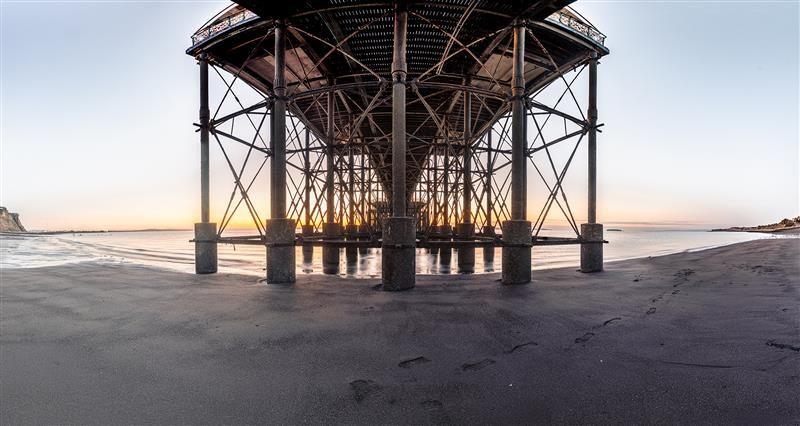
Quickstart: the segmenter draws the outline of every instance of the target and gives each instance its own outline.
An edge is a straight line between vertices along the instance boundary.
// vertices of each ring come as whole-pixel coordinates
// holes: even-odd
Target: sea
[[[3,234],[0,238],[0,269],[35,268],[85,262],[98,262],[108,264],[136,264],[190,273],[194,271],[194,246],[190,241],[193,237],[193,231],[138,231],[132,232],[72,233],[49,235],[23,235]],[[790,238],[798,236],[735,232],[709,232],[704,230],[657,226],[635,226],[605,232],[604,255],[606,262],[700,250],[751,240],[770,238]],[[220,244],[218,250],[220,272],[263,276],[265,272],[265,248],[261,246]],[[380,278],[381,258],[380,248],[370,248],[365,252],[351,251],[351,257],[342,249],[338,274],[343,277],[366,278]],[[533,269],[565,267],[579,267],[579,245],[556,246],[534,246],[532,252]],[[416,268],[418,274],[459,274],[457,266],[458,250],[454,248],[449,256],[425,249],[417,249]],[[322,274],[321,248],[315,246],[310,257],[303,257],[302,248],[297,247],[297,274]],[[475,248],[475,273],[499,272],[502,261],[501,248],[494,248],[494,258],[487,261],[484,248]],[[547,229],[542,234],[568,236],[568,229]],[[251,235],[253,231],[238,231],[243,235]],[[226,231],[226,235],[235,236],[237,231]]]

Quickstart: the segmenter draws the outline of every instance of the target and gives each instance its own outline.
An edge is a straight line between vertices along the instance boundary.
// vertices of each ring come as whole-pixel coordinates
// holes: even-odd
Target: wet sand
[[[304,275],[294,287],[265,286],[244,275],[196,276],[136,266],[88,263],[26,270],[3,270],[0,317],[0,424],[39,423],[520,423],[543,422],[596,423],[629,422],[800,423],[800,239],[764,239],[703,251],[606,264],[607,272],[585,276],[572,268],[534,271],[535,282],[528,286],[501,287],[497,275],[420,277],[415,291],[389,294],[371,289],[379,280],[352,280]]]

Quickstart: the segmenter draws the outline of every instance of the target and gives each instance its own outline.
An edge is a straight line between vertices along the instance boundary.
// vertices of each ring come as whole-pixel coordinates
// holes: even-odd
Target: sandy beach
[[[794,423],[800,421],[800,239],[783,238],[753,241],[696,252],[610,263],[604,273],[584,275],[571,268],[535,271],[532,285],[506,288],[498,284],[499,274],[419,277],[417,289],[399,294],[373,290],[379,280],[355,280],[303,275],[293,287],[266,286],[251,277],[225,274],[198,276],[137,266],[86,263],[57,267],[2,271],[2,327],[0,341],[0,421],[4,424],[45,423],[312,423],[442,423],[495,424],[545,422],[588,423]]]

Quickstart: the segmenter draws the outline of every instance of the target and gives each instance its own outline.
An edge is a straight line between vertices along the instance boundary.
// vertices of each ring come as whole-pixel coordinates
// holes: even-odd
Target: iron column
[[[526,120],[524,95],[525,85],[524,69],[525,63],[525,29],[522,22],[518,21],[514,23],[513,40],[513,56],[511,100],[512,104],[512,151],[511,220],[503,222],[503,243],[502,280],[503,284],[528,284],[531,279],[531,223],[526,220],[525,204],[526,194],[525,168],[526,164],[526,147],[525,132]]]
[[[459,238],[463,240],[474,240],[474,226],[472,222],[472,209],[471,205],[472,189],[472,181],[471,168],[472,156],[471,139],[472,115],[471,93],[465,90],[463,94],[463,168],[463,190],[462,223],[457,225],[457,233]],[[474,272],[475,255],[475,246],[462,245],[458,251],[458,269],[460,273],[470,273]]]
[[[394,19],[394,38],[392,72],[392,103],[393,107],[392,118],[392,215],[396,217],[402,217],[406,215],[406,116],[405,112],[406,102],[406,84],[407,68],[406,57],[407,13],[402,3],[397,3]]]
[[[405,290],[415,287],[415,219],[406,215],[406,78],[407,74],[406,51],[407,22],[408,18],[405,1],[395,2],[392,77],[392,216],[384,223],[382,249],[382,277],[383,289],[389,291]]]
[[[596,52],[592,52],[589,61],[589,85],[587,118],[588,134],[588,202],[587,223],[581,225],[581,238],[583,242],[581,246],[581,272],[598,272],[603,270],[603,225],[596,223],[596,140],[596,131],[598,114],[597,107],[597,72],[598,56]]]
[[[511,220],[525,220],[525,203],[524,205],[526,187],[525,176],[526,159],[525,152],[525,122],[526,118],[524,100],[525,81],[524,76],[525,34],[524,27],[518,23],[514,26],[512,84],[512,153]]]
[[[271,213],[265,227],[265,232],[267,251],[267,282],[271,284],[293,283],[295,279],[295,252],[294,248],[295,232],[295,221],[286,217],[286,100],[285,69],[285,22],[280,19],[276,21],[275,30],[273,96],[273,103],[270,120],[270,135],[272,151],[271,160],[271,182],[270,195]]]
[[[217,272],[217,239],[216,223],[210,223],[210,189],[209,142],[210,120],[208,83],[208,59],[205,53],[199,56],[200,76],[200,107],[199,111],[200,131],[200,154],[201,196],[201,222],[194,225],[195,235],[195,265],[196,273],[200,274],[213,273]]]
[[[336,105],[335,104],[334,92],[331,88],[327,93],[327,125],[326,129],[327,149],[326,162],[327,166],[326,175],[326,219],[323,225],[323,235],[326,240],[335,240],[341,237],[342,231],[341,224],[336,223],[335,212],[335,189],[334,185],[335,173],[335,140],[334,117]],[[327,274],[333,274],[338,273],[340,257],[340,252],[339,247],[326,244],[322,248],[323,262],[323,272]],[[329,81],[329,85],[333,86],[333,81]]]

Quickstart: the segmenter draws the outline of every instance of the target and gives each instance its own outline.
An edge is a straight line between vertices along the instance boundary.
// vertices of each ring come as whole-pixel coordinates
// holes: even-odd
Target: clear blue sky
[[[797,2],[585,1],[573,5],[608,35],[607,44],[613,53],[600,64],[600,120],[606,124],[599,142],[600,219],[607,223],[623,221],[666,222],[706,225],[760,224],[800,213],[798,189],[800,7]],[[9,2],[2,0],[2,160],[0,204],[20,213],[25,224],[32,229],[92,228],[190,227],[199,214],[197,136],[192,126],[197,116],[197,65],[183,53],[194,30],[228,2]],[[215,195],[220,202],[231,178],[215,173]],[[583,192],[574,190],[569,195],[583,200]]]

